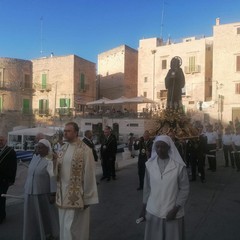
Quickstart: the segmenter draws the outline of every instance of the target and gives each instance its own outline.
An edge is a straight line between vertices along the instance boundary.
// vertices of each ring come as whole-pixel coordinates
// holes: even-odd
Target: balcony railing
[[[35,115],[44,116],[51,116],[52,114],[52,109],[35,109],[34,112]]]
[[[34,85],[34,89],[39,91],[43,91],[41,92],[47,91],[47,92],[52,90],[52,84],[49,84],[43,85],[35,83]]]
[[[57,113],[61,116],[72,116],[73,114],[73,109],[71,108],[67,108],[63,107],[65,108],[57,108]]]
[[[185,73],[187,74],[200,73],[201,69],[200,65],[196,65],[192,66],[188,66],[184,68]]]
[[[25,115],[33,115],[33,110],[31,109],[22,109],[22,114]]]

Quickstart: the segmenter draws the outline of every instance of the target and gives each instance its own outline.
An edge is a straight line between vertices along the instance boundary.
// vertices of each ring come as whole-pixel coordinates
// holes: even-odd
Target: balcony
[[[199,65],[196,65],[192,66],[188,66],[184,68],[184,72],[187,74],[189,74],[200,73],[201,71],[201,66]]]
[[[34,112],[34,114],[40,116],[41,117],[46,116],[47,117],[52,115],[52,110],[50,109],[35,109]]]
[[[33,115],[33,110],[31,109],[22,109],[22,114],[25,115]]]
[[[57,108],[57,111],[60,116],[73,116],[73,108]]]
[[[3,81],[5,82],[0,82],[0,90],[13,90],[14,89],[15,91],[16,87],[14,88],[13,86],[11,89],[11,86],[9,82],[7,82]]]
[[[34,89],[38,91],[44,92],[44,91],[48,92],[52,90],[52,84],[48,84],[44,85],[36,83],[34,85]]]

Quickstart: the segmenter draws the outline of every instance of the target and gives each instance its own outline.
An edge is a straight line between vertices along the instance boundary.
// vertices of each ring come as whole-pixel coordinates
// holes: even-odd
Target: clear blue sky
[[[0,0],[0,57],[7,57],[25,59],[29,60],[43,56],[48,56],[53,52],[56,56],[63,55],[74,54],[96,63],[98,54],[124,44],[136,49],[138,48],[139,40],[145,38],[160,37],[161,33],[164,40],[170,35],[171,39],[178,39],[186,37],[203,35],[208,36],[212,36],[212,28],[215,23],[215,18],[220,17],[221,24],[225,24],[235,22],[240,22],[240,0],[200,0],[196,1],[192,0],[160,0]]]

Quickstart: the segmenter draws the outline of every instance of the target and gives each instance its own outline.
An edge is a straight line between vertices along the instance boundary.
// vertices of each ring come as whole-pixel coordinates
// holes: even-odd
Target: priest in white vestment
[[[95,163],[92,151],[89,147],[78,138],[79,126],[74,122],[70,122],[65,125],[64,132],[64,138],[66,141],[58,155],[57,161],[55,163],[55,173],[57,176],[57,184],[56,203],[59,209],[60,233],[60,240],[89,240],[90,210],[89,205],[96,204],[98,203],[98,196],[95,172]]]

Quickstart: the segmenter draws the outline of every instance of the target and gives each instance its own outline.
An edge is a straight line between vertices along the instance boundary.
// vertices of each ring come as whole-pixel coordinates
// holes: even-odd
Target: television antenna
[[[163,33],[163,27],[164,23],[163,25],[164,20],[164,16],[165,6],[165,1],[163,0],[162,2],[162,6],[161,21],[161,25],[160,36],[162,39],[163,35],[162,37]]]
[[[43,53],[43,19],[42,15],[40,19],[41,27],[40,25],[41,29],[40,28],[41,33],[39,34],[41,34],[40,39],[41,44],[40,49],[40,53],[42,57]]]

